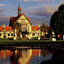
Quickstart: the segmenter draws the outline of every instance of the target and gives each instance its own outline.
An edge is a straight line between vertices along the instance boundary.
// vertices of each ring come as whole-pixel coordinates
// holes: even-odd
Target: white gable
[[[23,23],[21,24],[26,23],[26,24],[29,23],[29,19],[28,21],[27,18],[23,15],[22,15],[18,18],[17,22],[19,23]]]

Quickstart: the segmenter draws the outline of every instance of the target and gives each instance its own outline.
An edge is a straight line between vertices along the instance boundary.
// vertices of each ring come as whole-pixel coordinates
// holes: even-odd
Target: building
[[[43,22],[43,24],[44,25],[40,26],[41,33],[41,37],[44,38],[49,38],[49,35],[51,35],[50,31],[51,33],[51,27],[50,26],[46,26]]]
[[[20,8],[20,5],[19,5],[17,10],[18,10],[18,16],[17,17],[10,17],[10,24],[8,24],[13,27],[13,29],[17,29],[17,31],[20,31],[21,34],[20,35],[19,37],[26,37],[26,34],[30,34],[31,33],[31,25],[33,24],[30,21],[29,17],[26,17],[24,13],[21,14],[21,8]],[[19,28],[17,28],[16,26],[18,26]],[[20,27],[19,26],[20,25]],[[21,28],[19,29],[19,28]],[[18,25],[17,25],[18,24]],[[15,28],[14,28],[15,27]]]
[[[27,18],[26,15],[23,13],[21,13],[21,9],[19,4],[17,11],[18,9],[18,16],[16,17],[10,17],[10,21],[9,25],[13,27],[12,28],[17,30],[17,37],[23,38],[27,38],[31,39],[31,38],[40,36],[40,28],[39,30],[40,26],[39,25],[37,26],[32,26],[32,24],[28,16]],[[19,33],[19,34],[18,35],[18,33]]]
[[[45,25],[44,23],[41,27],[40,25],[36,26],[37,25],[33,26],[32,25],[32,24],[29,17],[28,17],[23,13],[21,13],[22,8],[21,10],[20,6],[19,4],[17,11],[18,9],[18,16],[16,17],[10,17],[10,19],[9,26],[4,26],[6,25],[0,26],[0,38],[13,38],[15,40],[19,38],[27,38],[32,39],[36,38],[36,39],[40,40],[41,36],[43,38],[48,38],[49,37],[48,34],[49,36],[48,32],[51,33],[49,32],[50,28],[50,27]]]
[[[3,25],[4,26],[0,26],[0,38],[13,38],[13,34],[14,32],[11,26],[7,26]]]

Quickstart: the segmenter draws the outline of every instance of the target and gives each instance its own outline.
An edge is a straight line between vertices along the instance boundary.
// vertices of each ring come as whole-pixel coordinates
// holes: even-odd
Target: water
[[[10,50],[0,50],[0,64],[40,64],[42,61],[46,60],[50,60],[52,58],[53,54],[53,52],[45,49],[17,49],[12,51]]]

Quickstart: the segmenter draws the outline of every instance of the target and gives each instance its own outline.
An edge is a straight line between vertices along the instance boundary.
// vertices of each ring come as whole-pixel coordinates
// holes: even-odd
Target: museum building
[[[36,38],[40,39],[41,36],[45,36],[45,33],[47,36],[48,32],[48,30],[50,29],[46,28],[49,29],[44,32],[44,31],[45,30],[41,31],[41,26],[39,25],[35,26],[37,25],[33,26],[32,27],[32,22],[31,22],[29,17],[28,17],[23,13],[21,13],[21,9],[22,10],[19,4],[17,11],[18,9],[18,16],[16,17],[10,17],[10,19],[9,26],[4,26],[6,25],[0,26],[0,38],[13,38],[14,40],[20,38],[27,38],[31,39],[36,37]]]

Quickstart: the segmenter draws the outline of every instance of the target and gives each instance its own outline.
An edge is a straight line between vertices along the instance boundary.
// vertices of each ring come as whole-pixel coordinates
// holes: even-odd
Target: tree
[[[40,27],[40,29],[43,33],[44,32],[43,38],[45,38],[45,34],[48,30],[48,26],[45,25],[45,23],[42,23],[42,27]]]
[[[56,37],[58,37],[58,35],[59,35],[63,36],[64,30],[64,4],[63,4],[59,6],[58,11],[54,12],[54,13],[51,18],[50,23],[51,28],[52,28],[55,33]]]
[[[46,31],[46,27],[45,23],[43,23],[41,28],[42,29],[40,30],[45,32]]]

